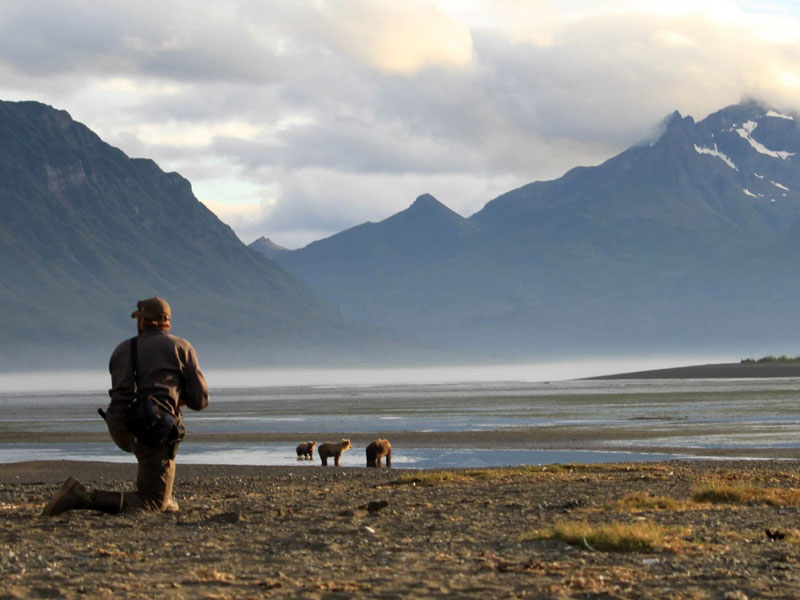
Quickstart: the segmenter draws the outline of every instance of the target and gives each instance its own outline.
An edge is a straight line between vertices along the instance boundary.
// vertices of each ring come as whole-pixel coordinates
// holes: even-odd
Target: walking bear
[[[351,444],[349,439],[343,439],[339,443],[328,442],[321,444],[318,448],[318,454],[321,460],[322,466],[327,466],[327,461],[329,457],[334,457],[334,465],[339,466],[340,457],[343,453],[351,448]]]
[[[376,439],[367,446],[366,451],[366,455],[367,467],[381,467],[381,459],[385,457],[386,461],[386,467],[391,469],[391,443],[386,439]]]
[[[314,441],[301,442],[297,447],[296,451],[298,459],[302,458],[312,460],[314,451],[316,447],[316,442]]]

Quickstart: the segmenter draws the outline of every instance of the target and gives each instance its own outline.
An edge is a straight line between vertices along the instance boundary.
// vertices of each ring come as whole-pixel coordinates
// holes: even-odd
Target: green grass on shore
[[[740,364],[754,364],[777,363],[800,363],[800,355],[792,357],[784,354],[779,356],[769,355],[757,359],[751,358],[740,359]]]

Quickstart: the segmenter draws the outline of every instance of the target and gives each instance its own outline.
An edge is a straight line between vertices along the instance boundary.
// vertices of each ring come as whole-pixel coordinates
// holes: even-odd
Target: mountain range
[[[334,307],[273,262],[244,245],[229,228],[193,196],[190,182],[176,173],[165,173],[149,159],[131,159],[64,112],[36,102],[0,102],[0,305],[6,318],[0,332],[0,355],[3,369],[33,370],[49,366],[103,366],[115,344],[136,332],[130,315],[138,299],[158,295],[167,299],[173,308],[173,332],[191,340],[207,364],[273,364],[334,356],[346,349],[370,349],[377,339],[367,328],[345,321]]]
[[[460,348],[480,348],[489,356],[550,355],[565,352],[637,352],[768,349],[795,342],[800,332],[793,314],[800,285],[795,271],[800,257],[800,134],[796,116],[769,109],[754,101],[721,109],[698,122],[675,112],[665,120],[659,134],[594,167],[576,167],[557,180],[531,183],[497,197],[466,219],[430,195],[422,195],[407,209],[377,223],[365,223],[296,250],[272,255],[280,264],[352,318],[380,324],[428,342],[444,339]]]
[[[793,354],[800,329],[794,315],[800,290],[800,135],[797,118],[750,101],[727,107],[698,122],[674,112],[664,122],[660,134],[594,167],[576,167],[556,180],[535,182],[500,195],[470,217],[462,217],[429,194],[422,194],[406,209],[377,223],[365,223],[291,252],[263,237],[249,248],[193,195],[190,183],[177,173],[165,173],[151,160],[130,158],[60,110],[35,102],[0,102],[0,304],[7,318],[0,332],[0,369],[13,370],[102,365],[115,344],[134,333],[130,314],[137,299],[160,294],[172,303],[174,333],[189,338],[208,363],[220,365],[318,364],[457,358],[505,360],[558,355],[720,350]]]

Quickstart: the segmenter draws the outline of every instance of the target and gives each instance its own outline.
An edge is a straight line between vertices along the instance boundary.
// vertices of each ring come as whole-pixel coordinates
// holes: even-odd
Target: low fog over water
[[[738,361],[741,357],[721,356],[629,358],[590,358],[568,361],[490,365],[443,366],[422,367],[317,369],[313,368],[247,369],[204,369],[210,388],[217,389],[284,386],[375,385],[429,384],[514,381],[535,382],[568,380],[627,372],[701,364]],[[0,373],[0,393],[51,391],[82,391],[107,389],[110,383],[108,374],[104,369],[90,370]]]

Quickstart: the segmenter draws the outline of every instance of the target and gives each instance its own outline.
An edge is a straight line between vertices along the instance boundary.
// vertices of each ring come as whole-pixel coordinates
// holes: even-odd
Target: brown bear
[[[386,459],[386,467],[391,469],[391,443],[386,439],[376,439],[367,446],[366,451],[366,455],[367,467],[381,467],[381,460],[384,456]]]
[[[339,443],[328,442],[321,444],[318,448],[318,452],[322,466],[327,466],[327,459],[330,457],[334,457],[334,465],[339,467],[339,461],[342,454],[351,448],[351,444],[349,439],[343,439]]]
[[[297,447],[296,451],[298,459],[306,459],[313,460],[313,454],[316,447],[316,442],[314,441],[301,442]]]

